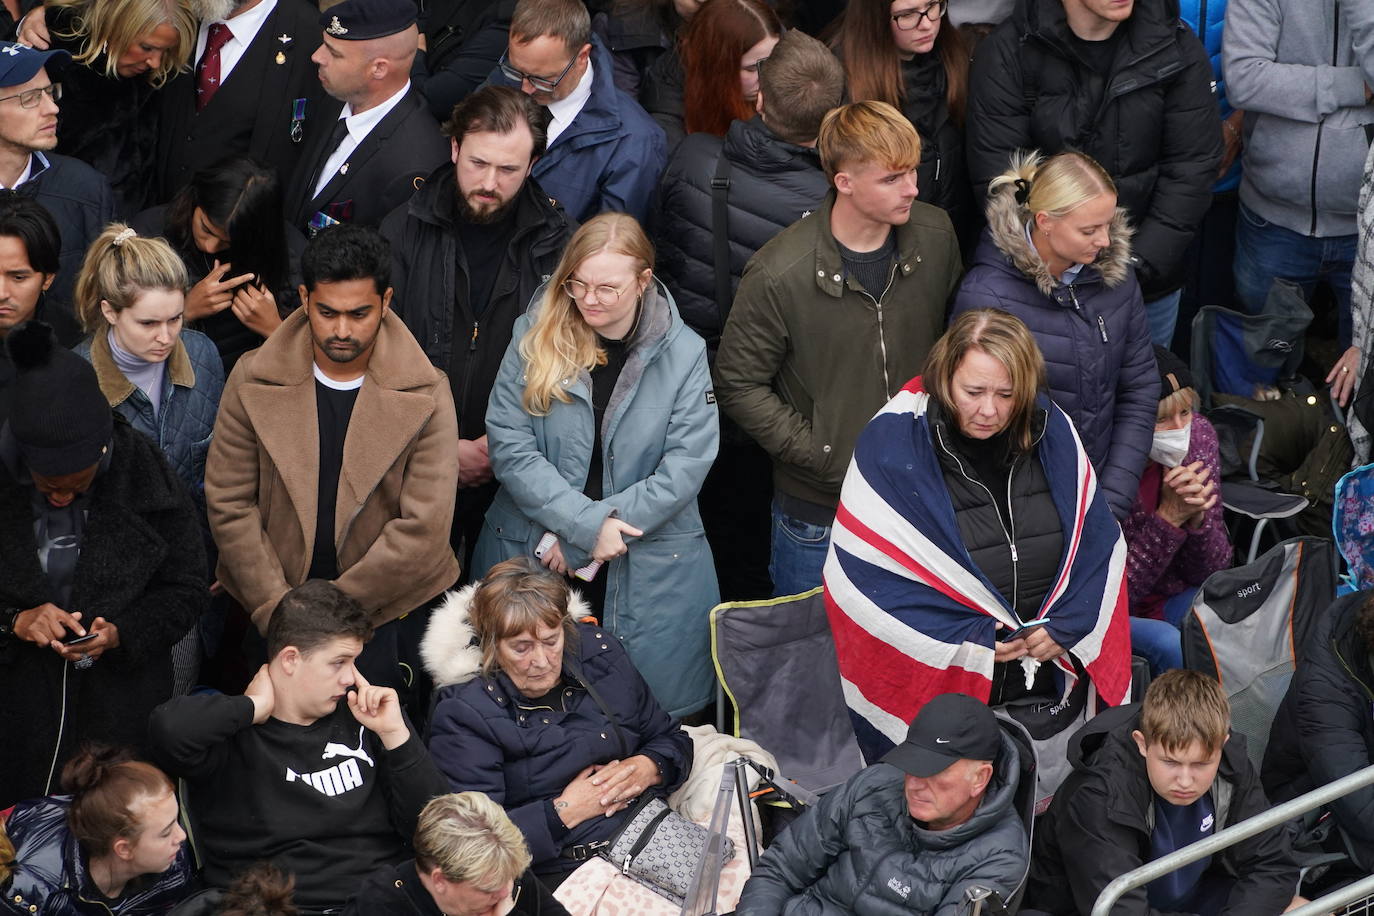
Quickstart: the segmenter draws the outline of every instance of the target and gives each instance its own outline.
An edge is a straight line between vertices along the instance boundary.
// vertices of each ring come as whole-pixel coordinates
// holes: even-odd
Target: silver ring
[[[1342,367],[1342,373],[1348,373],[1349,371],[1348,365],[1344,367]]]
[[[94,665],[95,659],[86,654],[83,654],[80,659],[74,662],[74,667],[80,670],[84,670],[88,669]]]

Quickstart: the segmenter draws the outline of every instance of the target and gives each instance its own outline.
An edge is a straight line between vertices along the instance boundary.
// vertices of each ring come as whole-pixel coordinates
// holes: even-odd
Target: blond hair
[[[186,0],[48,0],[49,6],[69,8],[73,12],[72,33],[58,32],[58,37],[82,40],[74,61],[91,66],[103,53],[105,77],[117,78],[117,59],[138,40],[163,24],[169,25],[177,32],[178,42],[164,54],[160,65],[146,74],[153,87],[162,87],[174,73],[187,70],[197,41],[198,26]]]
[[[566,580],[543,567],[529,557],[521,556],[493,565],[475,589],[469,607],[469,622],[477,638],[482,658],[482,674],[489,677],[498,666],[497,651],[500,641],[533,630],[537,626],[563,629],[566,647],[575,637],[574,621],[568,615],[570,591]]]
[[[623,254],[636,261],[636,276],[654,267],[654,249],[635,217],[623,213],[607,212],[598,215],[582,225],[567,243],[556,269],[547,283],[532,326],[519,343],[519,352],[525,363],[526,383],[522,399],[523,408],[533,416],[547,415],[555,399],[566,404],[572,401],[562,383],[582,370],[590,370],[605,363],[607,356],[598,343],[596,332],[584,322],[574,302],[565,291],[564,284],[586,259],[603,252]]]
[[[1024,219],[1028,220],[1041,211],[1055,218],[1061,218],[1088,201],[1104,193],[1117,194],[1117,189],[1111,177],[1101,165],[1087,155],[1072,151],[1061,152],[1045,160],[1038,151],[1021,151],[1012,156],[1010,169],[989,181],[988,192],[990,198],[998,193],[1019,194],[1018,203]]]
[[[1197,392],[1191,387],[1185,387],[1172,392],[1159,401],[1157,411],[1157,419],[1161,419],[1174,413],[1183,408],[1196,409],[1198,398]]]
[[[837,172],[862,163],[875,163],[884,168],[896,169],[913,169],[920,163],[922,145],[920,137],[912,123],[889,103],[868,100],[851,103],[832,109],[821,122],[817,139],[817,147],[824,170],[832,182]],[[769,98],[765,92],[765,111]]]
[[[108,325],[101,306],[103,299],[116,313],[132,305],[143,292],[151,290],[185,291],[189,283],[187,271],[180,257],[163,238],[141,238],[123,223],[111,223],[88,249],[75,285],[74,302],[79,320],[86,331],[94,332]]]
[[[416,865],[425,874],[437,867],[447,880],[455,883],[470,881],[486,887],[516,879],[529,867],[532,858],[522,834],[502,808],[482,792],[469,791],[439,796],[429,801],[419,815],[414,841]]]
[[[922,374],[923,386],[947,414],[953,414],[952,377],[967,354],[974,351],[983,352],[1001,364],[1008,374],[1012,387],[1012,408],[1008,423],[1012,444],[1020,453],[1029,451],[1033,443],[1033,418],[1036,397],[1046,384],[1044,361],[1034,336],[1020,319],[1004,311],[993,309],[977,309],[960,314],[930,350]]]
[[[1147,746],[1158,743],[1168,752],[1182,752],[1195,742],[1208,751],[1215,752],[1221,748],[1229,734],[1231,718],[1229,702],[1219,683],[1209,675],[1186,669],[1173,669],[1151,682],[1141,708],[1139,729]]]

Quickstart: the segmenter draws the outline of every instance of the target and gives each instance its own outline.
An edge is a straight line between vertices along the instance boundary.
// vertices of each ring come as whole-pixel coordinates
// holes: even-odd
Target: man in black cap
[[[735,912],[739,916],[774,916],[794,906],[808,911],[954,913],[970,887],[981,885],[1009,899],[1026,874],[1029,842],[1013,803],[1019,772],[1017,751],[986,704],[964,694],[943,694],[928,702],[911,723],[906,739],[884,757],[823,798],[769,847],[746,885]]]
[[[59,270],[47,292],[47,299],[70,317],[72,290],[87,247],[114,218],[113,194],[105,177],[84,162],[50,152],[55,148],[61,72],[71,59],[67,51],[37,51],[20,44],[0,43],[0,192],[31,197],[49,211],[57,225],[60,238]],[[67,332],[76,328],[73,320],[65,320],[58,326],[65,345],[75,344],[77,337]]]
[[[6,343],[16,372],[10,418],[0,430],[0,695],[23,700],[0,703],[0,809],[18,800],[57,791],[55,779],[80,742],[93,740],[138,748],[146,745],[146,716],[172,692],[171,648],[194,624],[209,599],[201,577],[206,562],[199,523],[188,493],[167,465],[158,446],[111,412],[90,363],[58,345],[47,324],[31,322],[7,334]]]
[[[328,226],[344,222],[375,226],[393,209],[406,201],[429,173],[447,158],[448,146],[420,93],[410,85],[410,72],[418,47],[417,10],[412,0],[343,0],[319,15],[323,41],[313,55],[324,91],[341,104],[306,129],[305,149],[286,189],[287,219],[311,235]]]

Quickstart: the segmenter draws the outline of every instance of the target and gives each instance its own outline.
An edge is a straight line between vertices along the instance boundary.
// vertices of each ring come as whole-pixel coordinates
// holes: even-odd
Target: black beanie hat
[[[85,359],[59,345],[49,325],[32,319],[9,333],[5,342],[15,368],[9,424],[29,470],[48,478],[80,472],[98,463],[110,443],[113,425],[112,409],[100,388],[94,369]]]
[[[1180,390],[1194,387],[1194,378],[1187,364],[1171,351],[1155,344],[1154,351],[1160,378],[1159,401],[1164,400]]]

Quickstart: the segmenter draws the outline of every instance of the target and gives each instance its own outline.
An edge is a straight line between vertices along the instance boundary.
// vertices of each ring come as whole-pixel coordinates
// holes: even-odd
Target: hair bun
[[[108,777],[115,767],[130,760],[127,751],[107,745],[90,744],[85,746],[64,766],[61,777],[61,784],[65,792],[76,795],[83,794],[101,785]]]

